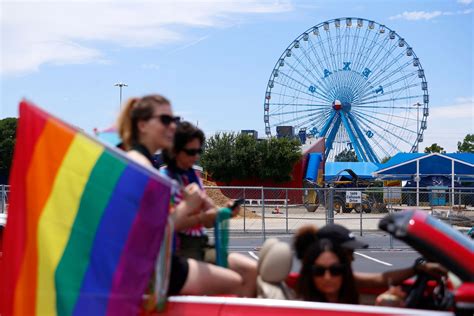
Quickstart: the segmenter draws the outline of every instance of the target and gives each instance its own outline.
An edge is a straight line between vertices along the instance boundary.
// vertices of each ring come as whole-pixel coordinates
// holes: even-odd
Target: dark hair
[[[307,250],[311,245],[317,241],[317,234],[316,236],[318,230],[316,226],[312,225],[304,225],[299,228],[296,232],[293,239],[293,246],[297,259],[302,260]]]
[[[340,246],[334,244],[328,239],[321,239],[312,244],[305,253],[303,260],[301,269],[296,288],[297,296],[306,301],[328,302],[323,293],[318,290],[314,284],[312,270],[315,261],[324,251],[329,251],[335,254],[338,258],[340,263],[345,267],[342,276],[342,282],[339,294],[338,303],[357,304],[359,303],[358,293],[357,292],[350,262]]]
[[[129,99],[123,108],[118,120],[118,131],[123,143],[123,148],[128,151],[134,144],[138,143],[138,121],[147,121],[153,116],[155,107],[162,105],[169,105],[171,104],[168,99],[160,95],[150,95],[140,98],[133,98]]]
[[[163,150],[163,159],[165,163],[169,166],[176,167],[176,158],[177,154],[185,148],[187,144],[195,139],[199,140],[202,146],[205,141],[205,137],[203,131],[189,122],[183,121],[178,124],[174,137],[173,146],[171,150],[167,149]]]

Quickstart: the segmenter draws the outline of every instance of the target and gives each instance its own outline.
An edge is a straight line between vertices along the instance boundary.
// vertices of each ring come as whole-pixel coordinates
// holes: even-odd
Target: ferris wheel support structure
[[[265,94],[264,109],[265,132],[269,137],[277,126],[290,126],[306,133],[313,137],[324,137],[326,141],[326,157],[333,161],[342,151],[354,151],[358,161],[380,162],[384,158],[401,151],[415,152],[423,138],[423,133],[427,126],[427,118],[429,114],[429,102],[428,87],[423,68],[412,47],[394,31],[384,25],[366,19],[351,17],[346,17],[326,21],[308,29],[291,42],[278,59],[271,73]],[[418,106],[414,108],[413,103],[422,106],[421,120],[417,118]]]

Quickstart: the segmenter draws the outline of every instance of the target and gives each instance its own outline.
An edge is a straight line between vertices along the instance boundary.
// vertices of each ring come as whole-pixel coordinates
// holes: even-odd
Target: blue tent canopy
[[[425,156],[427,154],[421,153],[397,153],[396,155],[392,157],[386,162],[382,164],[380,164],[380,169],[384,168],[383,169],[395,166],[417,158]]]
[[[326,162],[325,167],[325,177],[324,177],[326,181],[330,180],[337,176],[340,171],[347,169],[351,169],[359,178],[364,179],[372,179],[374,178],[372,174],[374,172],[378,169],[378,164],[370,162]],[[340,174],[343,175],[349,175],[346,171]]]
[[[460,153],[442,154],[438,153],[428,154],[412,153],[408,154],[400,153],[391,158],[387,163],[381,165],[379,169],[374,174],[377,178],[407,180],[412,179],[417,173],[417,161],[419,166],[418,173],[421,176],[435,175],[444,176],[450,176],[454,173],[456,178],[462,180],[474,180],[474,154],[466,153]]]
[[[446,153],[448,154],[444,154],[444,155],[452,158],[458,160],[469,163],[474,165],[474,154],[472,153]]]

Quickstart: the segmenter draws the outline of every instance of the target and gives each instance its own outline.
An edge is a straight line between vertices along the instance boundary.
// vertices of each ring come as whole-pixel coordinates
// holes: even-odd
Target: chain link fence
[[[456,187],[453,191],[449,188],[411,188],[389,187],[347,188],[277,188],[255,187],[231,187],[205,186],[206,191],[216,205],[224,206],[229,199],[245,199],[239,215],[230,221],[230,228],[232,233],[254,233],[266,238],[270,234],[288,234],[293,233],[301,226],[307,224],[313,224],[320,227],[328,223],[337,223],[345,226],[352,231],[362,236],[368,232],[378,231],[378,222],[387,213],[416,208],[428,211],[433,215],[444,220],[450,224],[462,227],[474,227],[474,188],[466,188]],[[8,197],[10,189],[9,185],[0,185],[0,214],[6,214],[8,210]]]
[[[206,186],[206,192],[217,205],[223,206],[228,199],[245,198],[245,203],[239,216],[231,221],[230,227],[233,232],[253,233],[268,234],[292,233],[304,224],[313,224],[319,227],[329,223],[337,223],[343,225],[362,236],[364,232],[378,230],[378,222],[387,213],[400,211],[415,208],[425,210],[453,225],[468,227],[474,226],[474,188],[456,188],[452,190],[448,188],[411,188],[389,187],[349,188],[276,188],[252,187],[228,187]]]

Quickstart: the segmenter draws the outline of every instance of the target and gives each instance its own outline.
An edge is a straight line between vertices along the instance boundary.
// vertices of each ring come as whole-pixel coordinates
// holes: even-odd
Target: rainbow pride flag
[[[4,239],[4,250],[0,275],[1,288],[0,299],[0,315],[136,315],[150,279],[163,236],[169,210],[171,183],[160,175],[131,161],[114,149],[110,149],[26,101],[20,103],[20,115],[11,178],[11,197]]]

